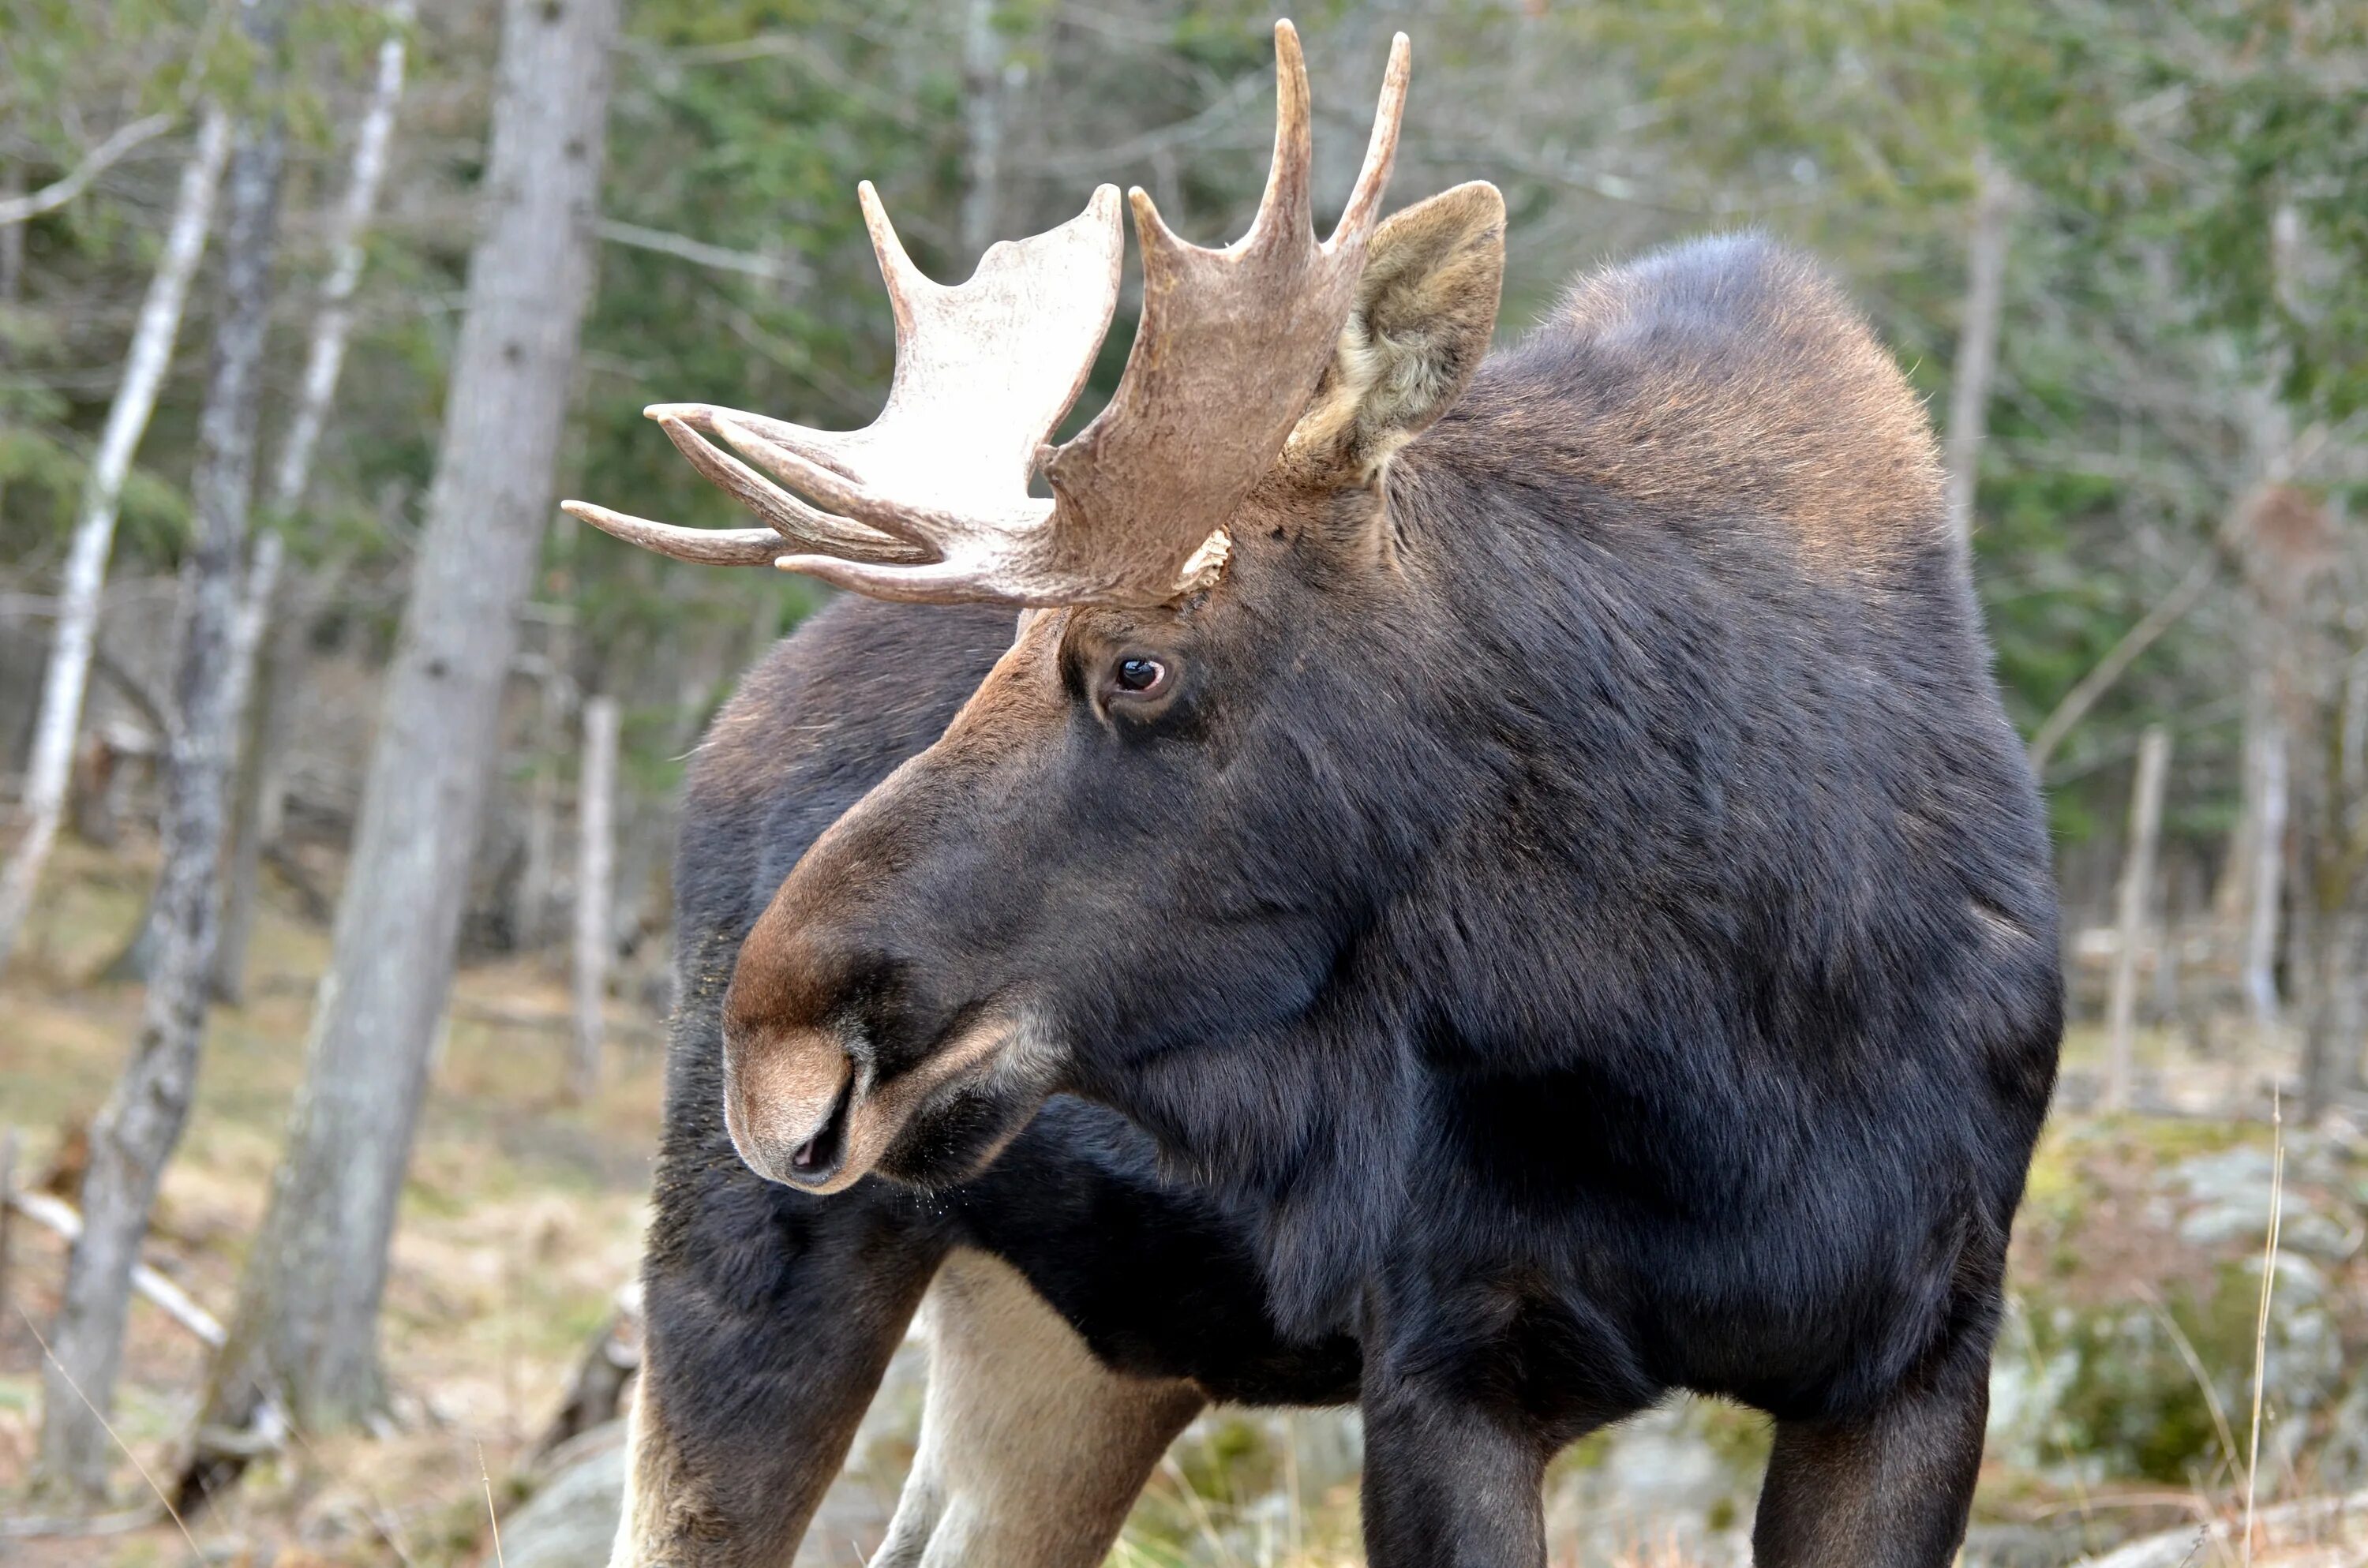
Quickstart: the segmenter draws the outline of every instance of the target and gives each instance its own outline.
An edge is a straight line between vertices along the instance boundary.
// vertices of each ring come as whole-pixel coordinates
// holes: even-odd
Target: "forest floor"
[[[181,1534],[168,1521],[105,1534],[0,1540],[0,1563],[52,1568],[208,1561],[266,1568],[494,1562],[488,1494],[506,1518],[542,1478],[530,1459],[582,1349],[634,1270],[660,1115],[656,1022],[620,1002],[602,1089],[581,1106],[560,1095],[567,1038],[564,977],[535,960],[464,967],[406,1186],[388,1293],[384,1346],[395,1417],[380,1432],[302,1442]],[[2263,1076],[2149,1041],[2168,1101],[2219,1095],[2247,1116],[2058,1117],[2044,1145],[2016,1241],[2013,1309],[2000,1339],[1990,1448],[1967,1563],[2051,1568],[2153,1531],[2193,1538],[2150,1568],[2237,1561],[2202,1521],[2231,1517],[2245,1469],[2272,1156]],[[2267,1374],[2258,1490],[2266,1509],[2368,1486],[2368,1157],[2355,1129],[2285,1137],[2284,1234],[2269,1329],[2258,1344]],[[217,1316],[226,1314],[284,1129],[327,934],[267,900],[243,1005],[214,1013],[195,1116],[165,1187],[148,1260]],[[106,1096],[137,1022],[139,987],[92,982],[137,920],[151,868],[145,858],[67,844],[29,949],[0,989],[0,1122],[22,1135],[18,1181],[33,1186]],[[1112,1562],[1129,1567],[1321,1568],[1354,1562],[1355,1423],[1338,1414],[1217,1412],[1195,1425],[1155,1480]],[[1577,1447],[1556,1462],[1548,1491],[1554,1563],[1691,1568],[1740,1562],[1766,1424],[1715,1402],[1690,1401]],[[63,1244],[18,1218],[0,1310],[0,1518],[22,1522],[39,1412],[41,1347],[63,1268]],[[205,1366],[198,1341],[145,1301],[136,1304],[114,1425],[131,1458],[163,1481],[193,1413]],[[2355,1513],[2293,1517],[2254,1561],[2296,1568],[2368,1563],[2368,1522]],[[909,1442],[910,1379],[863,1454],[883,1510]],[[149,1495],[131,1464],[120,1465],[114,1506],[135,1510]],[[2097,1042],[2077,1030],[2067,1054],[2076,1087]],[[870,1543],[853,1541],[803,1560],[858,1564]]]

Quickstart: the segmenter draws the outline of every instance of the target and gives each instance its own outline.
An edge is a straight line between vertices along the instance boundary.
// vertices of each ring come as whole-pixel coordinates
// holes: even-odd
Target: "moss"
[[[1607,1461],[1615,1441],[1614,1428],[1604,1428],[1583,1437],[1565,1449],[1549,1467],[1549,1475],[1598,1470]]]
[[[1703,1399],[1695,1401],[1687,1424],[1695,1429],[1726,1469],[1738,1474],[1757,1477],[1764,1469],[1772,1448],[1772,1422],[1762,1413],[1721,1400]]]
[[[1229,1504],[1263,1494],[1279,1483],[1281,1466],[1263,1426],[1249,1416],[1225,1416],[1210,1423],[1200,1440],[1179,1454],[1179,1465],[1193,1491],[1201,1497]]]
[[[2223,1460],[2211,1394],[2198,1380],[2179,1343],[2182,1335],[2199,1363],[2227,1384],[2250,1364],[2255,1324],[2253,1286],[2240,1264],[2224,1264],[2207,1290],[2173,1286],[2159,1309],[2128,1303],[2100,1312],[2037,1309],[2030,1318],[2039,1355],[2049,1359],[2069,1351],[2076,1371],[2055,1404],[2063,1447],[2112,1472],[2181,1486],[2207,1480]]]

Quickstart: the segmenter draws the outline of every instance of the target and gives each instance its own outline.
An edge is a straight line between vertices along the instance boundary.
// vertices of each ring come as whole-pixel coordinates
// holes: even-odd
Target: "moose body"
[[[1999,704],[1923,410],[1864,324],[1811,267],[1763,239],[1699,241],[1588,277],[1526,342],[1486,360],[1501,263],[1501,202],[1464,186],[1382,224],[1281,435],[1220,509],[1144,525],[1129,574],[1064,540],[1112,504],[1073,500],[1062,467],[1112,462],[1085,436],[1047,463],[1059,501],[989,559],[944,504],[888,503],[879,456],[711,411],[700,424],[893,540],[827,540],[789,563],[878,596],[1030,605],[997,652],[915,618],[888,661],[794,658],[726,710],[701,764],[682,883],[732,878],[744,905],[686,959],[694,1005],[669,1114],[699,1130],[668,1148],[653,1266],[653,1381],[644,1415],[687,1497],[716,1429],[755,1435],[764,1403],[744,1377],[734,1420],[693,1433],[668,1407],[702,1331],[661,1305],[668,1278],[734,1268],[744,1303],[762,1301],[778,1239],[816,1225],[878,1261],[871,1318],[901,1322],[937,1262],[917,1230],[1008,1257],[1110,1369],[1111,1327],[1073,1300],[1115,1229],[1043,1208],[1059,1266],[1013,1256],[1050,1192],[1123,1193],[1206,1277],[1229,1357],[1281,1372],[1252,1397],[1321,1395],[1306,1363],[1353,1339],[1366,1437],[1364,1528],[1377,1565],[1543,1563],[1540,1482],[1557,1449],[1681,1387],[1744,1401],[1776,1422],[1754,1541],[1762,1566],[1947,1563],[1961,1539],[1979,1458],[2009,1230],[2052,1085],[2061,1024],[2053,896],[2036,790]],[[807,712],[815,682],[847,683],[846,710],[901,714],[903,744],[841,755]],[[1184,1355],[1184,1325],[1142,1307],[1136,1371],[1223,1394]],[[834,782],[808,805],[767,791],[790,772]],[[1109,421],[1125,441],[1142,336]],[[668,430],[703,467],[716,463],[677,411]],[[728,1142],[779,1197],[721,1158]]]

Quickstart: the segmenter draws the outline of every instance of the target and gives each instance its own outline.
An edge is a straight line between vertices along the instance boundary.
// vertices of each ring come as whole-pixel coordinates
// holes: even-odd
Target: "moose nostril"
[[[752,1169],[772,1180],[815,1187],[828,1181],[845,1165],[860,1085],[858,1064],[831,1034],[817,1030],[729,1030],[726,1038],[724,1099],[726,1129],[742,1157]]]
[[[846,1148],[846,1130],[854,1090],[854,1074],[850,1069],[822,1125],[791,1152],[790,1163],[793,1175],[809,1181],[824,1179],[835,1172],[843,1160]]]

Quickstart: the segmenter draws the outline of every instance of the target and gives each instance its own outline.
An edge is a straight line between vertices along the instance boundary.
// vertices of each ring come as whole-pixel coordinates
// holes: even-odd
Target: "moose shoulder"
[[[1864,324],[1812,267],[1761,238],[1702,241],[1591,277],[1521,346],[1490,358],[1503,208],[1486,186],[1447,192],[1367,233],[1403,68],[1341,233],[1320,247],[1304,233],[1304,86],[1286,32],[1277,172],[1253,239],[1227,253],[1183,251],[1138,199],[1154,301],[1111,408],[1046,463],[1054,502],[987,487],[990,461],[931,470],[896,433],[928,400],[905,376],[873,433],[827,437],[717,410],[664,410],[677,441],[799,538],[789,564],[878,596],[1027,606],[1015,637],[942,733],[837,816],[786,873],[740,949],[722,1010],[723,1111],[742,1157],[780,1184],[829,1195],[874,1172],[924,1188],[956,1184],[993,1160],[1056,1091],[1114,1108],[1247,1226],[1274,1320],[1302,1339],[1345,1330],[1361,1342],[1368,1541],[1376,1563],[1543,1562],[1538,1482],[1557,1448],[1681,1386],[1745,1400],[1777,1420],[1755,1540],[1761,1564],[1945,1564],[1962,1534],[1977,1463],[2008,1233],[2053,1077],[2061,1009],[2046,846],[2033,786],[2001,709],[1921,407]],[[1097,210],[898,318],[917,365],[960,361],[943,325],[985,285],[1007,324],[1026,267],[1072,267]],[[1083,371],[1038,368],[1049,401],[995,437],[996,450],[1042,439]],[[1230,399],[1190,366],[1247,364],[1249,334],[1270,363]],[[706,445],[714,433],[829,509],[817,512]],[[631,538],[695,555],[674,529],[599,514]],[[1316,259],[1261,269],[1258,248],[1280,231]],[[1268,299],[1277,278],[1312,279],[1310,296]]]

